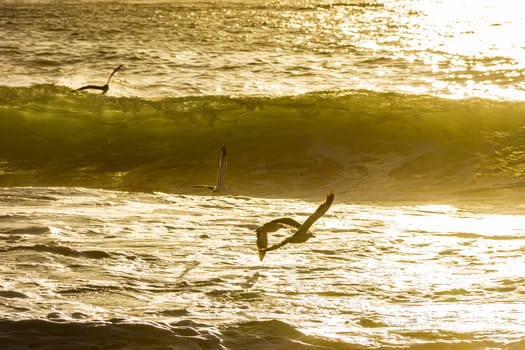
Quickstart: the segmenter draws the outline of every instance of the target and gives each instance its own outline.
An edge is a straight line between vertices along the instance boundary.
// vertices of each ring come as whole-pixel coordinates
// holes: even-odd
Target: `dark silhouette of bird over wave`
[[[332,204],[335,196],[333,192],[328,192],[325,202],[320,205],[315,212],[306,219],[302,224],[291,218],[286,217],[275,219],[264,224],[256,229],[257,241],[256,241],[260,260],[262,261],[267,251],[275,250],[289,243],[305,243],[309,238],[314,237],[314,234],[309,231],[310,227],[321,217],[326,213]],[[278,243],[268,247],[268,239],[267,234],[289,226],[298,230],[291,236]]]
[[[217,173],[217,181],[215,185],[193,185],[194,188],[206,188],[214,192],[224,192],[227,188],[225,184],[225,173],[227,165],[227,153],[225,145],[221,145],[221,154],[219,162],[219,167]]]
[[[72,91],[78,91],[90,89],[99,90],[101,90],[103,95],[104,94],[109,90],[109,84],[114,74],[120,69],[121,69],[122,65],[119,65],[118,67],[113,70],[108,79],[106,84],[101,86],[95,85],[87,85],[74,90]]]

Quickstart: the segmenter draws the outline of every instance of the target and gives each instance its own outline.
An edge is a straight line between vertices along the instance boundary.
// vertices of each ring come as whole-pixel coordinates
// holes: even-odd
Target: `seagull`
[[[118,67],[113,70],[108,79],[106,84],[102,86],[92,85],[83,86],[83,87],[74,90],[72,91],[77,91],[89,89],[101,90],[103,95],[104,94],[109,90],[109,84],[112,77],[122,66],[123,65],[119,65]]]
[[[214,192],[222,192],[226,191],[226,187],[224,178],[227,165],[227,153],[225,145],[221,145],[221,154],[219,164],[219,168],[217,174],[217,182],[215,186],[209,185],[194,185],[193,188],[206,188]]]
[[[332,204],[335,196],[333,192],[328,192],[325,202],[320,205],[315,212],[306,219],[303,224],[302,224],[291,218],[287,218],[287,217],[275,219],[264,224],[256,229],[258,253],[260,261],[262,261],[267,251],[275,250],[289,243],[305,243],[309,238],[314,237],[314,234],[309,231],[310,227],[322,216],[325,214]],[[268,240],[267,235],[270,231],[271,233],[288,226],[298,230],[291,236],[278,243],[268,247]]]

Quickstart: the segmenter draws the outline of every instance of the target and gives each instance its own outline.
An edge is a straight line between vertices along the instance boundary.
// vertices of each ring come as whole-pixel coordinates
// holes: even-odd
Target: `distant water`
[[[128,1],[7,1],[0,3],[0,85],[17,86],[49,83],[74,88],[87,83],[104,82],[113,68],[121,64],[126,68],[115,77],[112,94],[119,96],[162,97],[227,94],[294,94],[324,90],[366,90],[426,94],[458,98],[479,97],[524,99],[525,38],[521,35],[525,14],[516,10],[515,0],[498,1],[442,0],[429,4],[426,0],[342,1],[319,0],[161,1],[154,0]]]
[[[525,106],[523,14],[512,1],[157,1],[4,1],[0,6],[0,349],[300,349],[521,350],[525,348],[525,228]],[[268,220],[285,215],[303,221],[332,189],[337,194],[333,207],[311,228],[317,235],[305,244],[285,246],[258,261],[254,228]],[[191,185],[214,183],[221,144],[228,146],[227,194],[214,196]],[[86,84],[103,84],[116,66],[124,67],[114,75],[108,94],[70,91]],[[274,242],[291,233],[283,230],[270,236]]]

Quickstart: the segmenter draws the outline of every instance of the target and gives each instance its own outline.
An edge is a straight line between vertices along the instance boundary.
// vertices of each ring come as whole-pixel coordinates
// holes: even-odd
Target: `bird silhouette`
[[[72,91],[78,91],[90,89],[99,90],[101,90],[103,95],[104,94],[109,90],[109,85],[110,81],[115,73],[120,69],[121,69],[122,65],[119,65],[118,67],[113,70],[108,79],[106,84],[102,86],[94,85],[87,85],[74,90]]]
[[[260,260],[262,261],[267,251],[275,250],[289,243],[303,243],[315,235],[309,231],[310,227],[321,217],[325,214],[332,204],[335,196],[333,192],[328,192],[325,202],[320,205],[315,212],[308,217],[302,224],[291,218],[286,217],[275,219],[264,224],[256,229],[257,241],[256,241]],[[296,228],[297,230],[294,234],[286,238],[282,241],[269,247],[267,234],[287,227]]]
[[[226,191],[225,178],[224,180],[227,163],[227,153],[225,145],[221,145],[221,154],[219,162],[219,167],[217,173],[217,180],[216,185],[193,185],[194,188],[206,188],[214,192],[222,192]]]

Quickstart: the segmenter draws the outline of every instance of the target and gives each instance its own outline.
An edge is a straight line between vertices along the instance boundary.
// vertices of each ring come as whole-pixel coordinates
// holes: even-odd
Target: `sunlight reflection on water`
[[[64,188],[51,190],[21,188],[4,190],[26,195],[41,191],[40,198],[55,196],[53,205],[27,205],[16,196],[3,203],[3,232],[14,222],[30,221],[32,225],[52,225],[61,234],[23,235],[9,243],[10,250],[2,255],[3,288],[40,297],[2,305],[4,316],[13,318],[46,316],[51,308],[64,316],[80,313],[93,320],[109,317],[158,321],[177,318],[179,314],[197,321],[218,323],[248,320],[278,319],[293,324],[308,333],[365,345],[414,343],[421,333],[426,337],[473,338],[515,340],[522,334],[525,309],[520,303],[525,283],[519,272],[525,270],[523,258],[525,216],[481,214],[447,205],[397,206],[351,205],[337,202],[312,229],[317,235],[305,244],[291,244],[269,253],[261,264],[256,254],[254,228],[278,213],[301,219],[318,204],[300,201],[227,196],[182,196],[163,194],[147,194]],[[15,305],[28,307],[25,313],[12,312]],[[26,263],[36,257],[42,262],[38,267]],[[90,206],[96,202],[109,203],[98,210]],[[278,232],[270,239],[281,239],[287,232]],[[67,256],[65,250],[55,249],[56,245],[69,248]],[[95,250],[106,254],[87,255]]]

